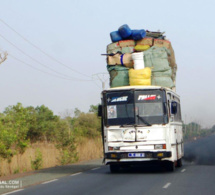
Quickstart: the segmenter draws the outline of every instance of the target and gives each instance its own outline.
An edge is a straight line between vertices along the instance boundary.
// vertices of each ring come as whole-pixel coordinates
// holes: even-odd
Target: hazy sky
[[[111,42],[109,33],[116,30],[123,24],[127,24],[133,29],[141,29],[165,31],[167,37],[172,43],[175,53],[178,66],[177,81],[177,92],[181,97],[182,112],[185,122],[193,121],[198,122],[203,126],[209,127],[215,124],[215,105],[214,101],[215,95],[214,85],[215,81],[215,65],[214,61],[215,51],[215,29],[214,25],[215,11],[215,0],[189,0],[171,1],[173,0],[152,1],[136,0],[130,1],[126,0],[122,1],[114,0],[103,1],[93,0],[1,0],[0,23],[0,49],[8,52],[8,59],[0,65],[0,112],[10,105],[20,102],[25,106],[39,106],[43,104],[53,110],[55,114],[63,113],[67,110],[74,110],[77,106],[81,111],[88,112],[90,104],[100,104],[100,93],[102,89],[101,81],[97,80],[95,75],[92,80],[92,75],[100,73],[107,73],[105,58],[99,54],[106,53],[106,45]],[[28,43],[24,39],[28,40],[51,57],[48,56]],[[110,85],[108,80],[106,86]]]

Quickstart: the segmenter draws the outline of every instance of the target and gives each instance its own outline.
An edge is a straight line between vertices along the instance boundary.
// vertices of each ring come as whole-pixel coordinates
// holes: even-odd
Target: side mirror
[[[102,105],[99,105],[98,108],[98,116],[101,117],[102,115]]]
[[[172,114],[176,114],[177,112],[177,102],[173,101],[171,104],[171,112]]]

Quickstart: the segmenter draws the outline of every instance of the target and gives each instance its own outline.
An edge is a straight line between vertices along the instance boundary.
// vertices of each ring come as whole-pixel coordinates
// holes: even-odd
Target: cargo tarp
[[[107,69],[110,75],[110,87],[113,88],[113,87],[128,86],[129,84],[129,79],[128,70],[130,69],[122,66],[107,66]]]

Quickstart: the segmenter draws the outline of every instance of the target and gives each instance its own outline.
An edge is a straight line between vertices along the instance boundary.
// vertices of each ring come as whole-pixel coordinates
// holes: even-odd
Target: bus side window
[[[181,121],[182,120],[181,117],[181,108],[179,102],[178,105],[178,120]]]
[[[174,121],[180,122],[181,120],[181,114],[180,103],[177,102],[177,111],[174,115]]]
[[[177,115],[177,113],[178,103],[176,101],[172,101],[171,104],[171,112],[173,115]]]
[[[167,96],[167,100],[168,112],[169,118],[171,115],[171,108],[170,110],[171,106],[171,94],[168,93]]]
[[[168,110],[168,116],[172,115],[171,114],[170,107],[170,103],[169,99],[167,104]]]

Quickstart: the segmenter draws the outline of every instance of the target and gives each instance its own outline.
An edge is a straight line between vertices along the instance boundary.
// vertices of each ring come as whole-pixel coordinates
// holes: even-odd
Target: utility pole
[[[108,73],[96,73],[98,74],[93,74],[92,77],[93,79],[98,80],[102,83],[102,90],[106,89],[105,88],[105,83],[109,78],[109,77]]]

